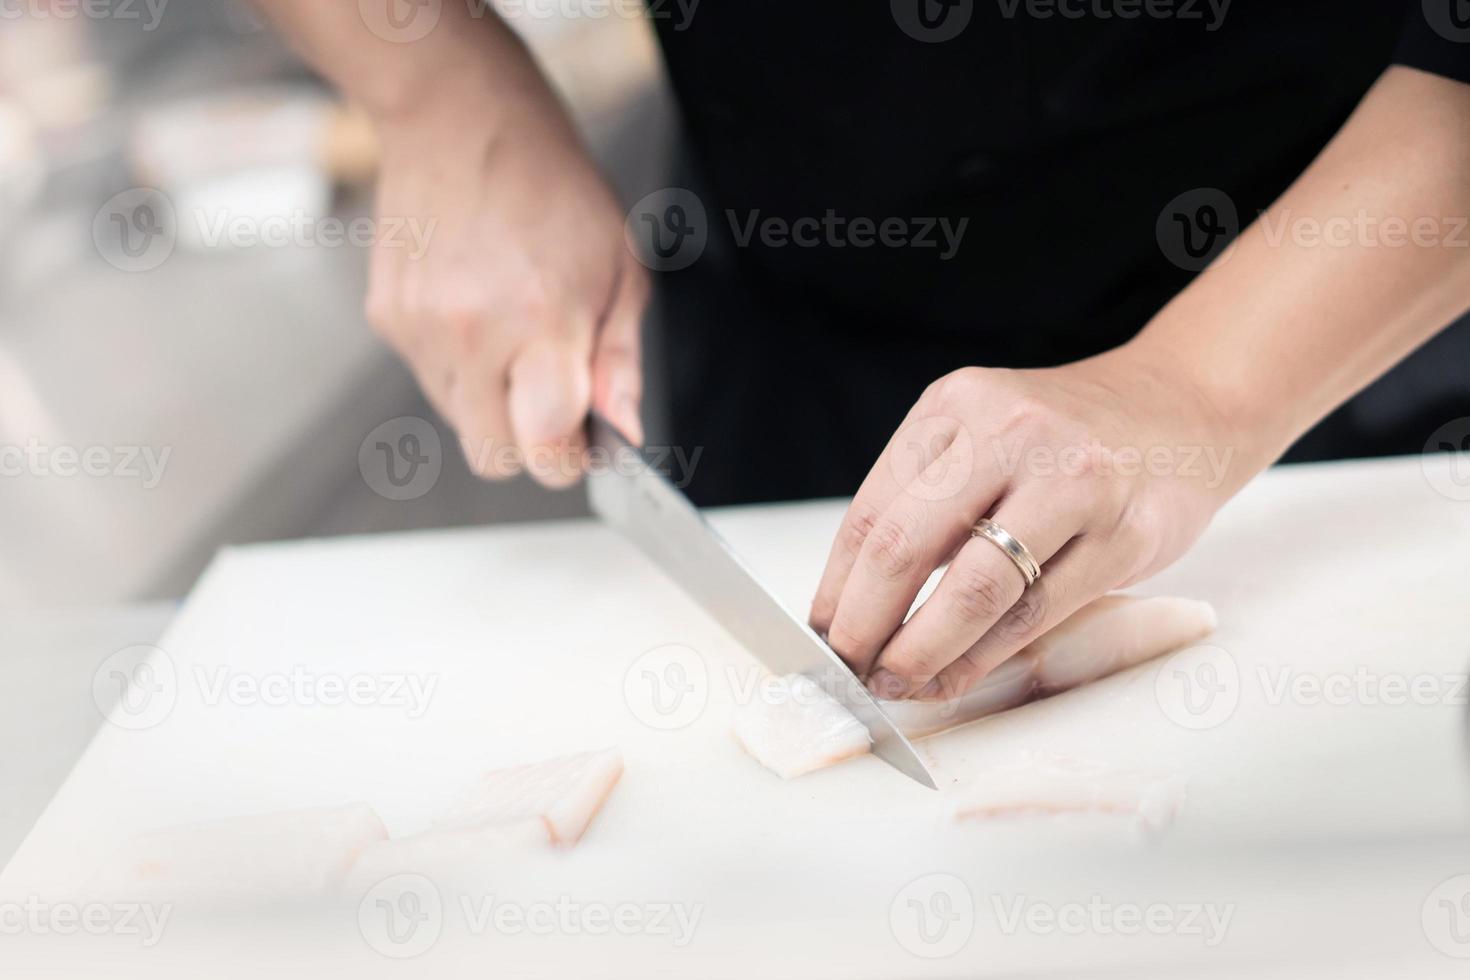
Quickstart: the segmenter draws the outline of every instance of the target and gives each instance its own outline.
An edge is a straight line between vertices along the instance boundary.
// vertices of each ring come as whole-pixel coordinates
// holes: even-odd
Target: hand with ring
[[[1238,440],[1206,398],[1169,365],[1144,363],[1125,348],[1084,362],[1042,370],[961,369],[926,389],[858,490],[836,537],[811,612],[811,623],[879,697],[947,700],[965,692],[1002,662],[1089,601],[1149,576],[1179,557],[1204,529],[1214,512],[1265,463],[1239,452]],[[948,563],[935,590],[910,617],[910,609],[932,572]]]

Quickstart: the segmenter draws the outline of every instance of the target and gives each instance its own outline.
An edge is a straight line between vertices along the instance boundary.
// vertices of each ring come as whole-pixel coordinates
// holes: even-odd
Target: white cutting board
[[[1421,917],[1427,895],[1446,878],[1470,871],[1464,692],[1442,677],[1465,674],[1470,654],[1465,612],[1470,580],[1470,504],[1436,491],[1424,472],[1447,473],[1446,458],[1288,468],[1266,474],[1225,510],[1192,554],[1139,592],[1203,597],[1216,605],[1222,626],[1210,640],[1239,672],[1229,719],[1198,731],[1174,721],[1157,694],[1158,662],[924,743],[943,791],[927,792],[869,757],[786,784],[747,759],[728,734],[733,677],[745,678],[752,662],[645,560],[604,528],[582,521],[232,548],[215,561],[160,644],[166,717],[140,730],[106,725],[2,877],[0,896],[69,895],[127,835],[200,818],[363,800],[375,806],[394,835],[419,831],[485,769],[611,744],[623,748],[628,771],[577,851],[482,885],[503,901],[668,902],[702,910],[692,941],[676,951],[667,936],[468,935],[449,904],[442,938],[408,964],[384,959],[347,926],[276,934],[269,945],[278,959],[434,976],[516,974],[939,976],[1191,963],[1244,967],[1285,955],[1362,965],[1418,957],[1426,969],[1456,965],[1429,942]],[[979,774],[1033,749],[1188,777],[1186,809],[1161,839],[1143,840],[1113,821],[955,823],[952,810]],[[826,502],[717,512],[714,523],[793,608],[804,612],[843,507]],[[1000,911],[1019,901],[1058,908],[1096,898],[1112,906],[1208,903],[1234,909],[1226,940],[1206,949],[1199,935],[1007,929]],[[415,677],[436,685],[420,717],[403,704],[343,705],[208,701],[220,674],[277,677],[298,669],[312,676]],[[1432,677],[1453,704],[1271,702],[1284,667],[1309,675]],[[956,876],[975,902],[958,926],[969,938],[947,957],[917,956],[905,926],[909,897],[932,900],[935,874]],[[693,688],[673,715],[650,712],[648,670]],[[181,938],[133,961],[159,976],[163,956],[199,952]],[[218,970],[263,946],[241,942]]]

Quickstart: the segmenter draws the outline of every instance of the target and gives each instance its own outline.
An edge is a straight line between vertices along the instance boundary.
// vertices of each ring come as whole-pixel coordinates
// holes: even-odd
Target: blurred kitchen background
[[[74,0],[19,0],[0,15],[0,444],[38,453],[21,461],[13,448],[0,487],[0,610],[84,607],[182,596],[219,546],[236,542],[570,515],[584,511],[580,492],[548,494],[526,483],[484,484],[470,476],[447,430],[418,395],[409,373],[369,331],[362,315],[367,249],[359,245],[234,243],[191,232],[143,238],[171,206],[266,220],[274,216],[367,217],[377,152],[366,122],[319,83],[259,20],[245,0],[113,0],[95,17]],[[672,113],[649,23],[606,4],[515,2],[510,21],[542,59],[625,201],[665,185]],[[440,433],[442,470],[430,489],[411,499],[360,470],[359,449],[378,426],[403,417],[429,420]],[[373,438],[396,444],[404,425],[395,422]],[[163,190],[167,205],[138,188]]]

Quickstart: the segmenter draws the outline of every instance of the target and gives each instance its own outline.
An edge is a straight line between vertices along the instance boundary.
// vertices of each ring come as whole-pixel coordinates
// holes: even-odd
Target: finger
[[[1001,490],[1000,477],[979,499],[967,498],[933,500],[909,490],[896,497],[872,526],[847,577],[828,634],[829,644],[860,675],[866,675],[879,651],[899,627],[929,575],[960,544],[972,526],[975,514],[984,513]],[[929,466],[931,470],[946,468],[951,463],[943,454]]]
[[[606,315],[596,343],[593,359],[593,403],[630,441],[640,445],[644,439],[640,410],[642,397],[641,330],[649,293],[648,279],[641,271],[625,263],[614,298]]]
[[[508,407],[508,387],[502,366],[473,363],[451,375],[445,397],[449,408],[449,417],[457,432],[462,452],[471,470],[483,479],[502,480],[515,476],[522,470],[523,462],[512,431]]]
[[[584,425],[590,402],[590,369],[588,351],[564,339],[541,336],[529,342],[515,357],[509,372],[509,410],[512,432],[524,455],[526,469],[543,485],[562,488],[576,482],[580,475],[585,447]]]
[[[949,700],[960,696],[973,687],[998,666],[1087,603],[1112,587],[1107,570],[1112,563],[1113,551],[1102,538],[1078,537],[1047,566],[1042,576],[997,622],[989,631],[915,695],[919,700]]]
[[[1023,574],[1003,550],[987,538],[971,537],[960,549],[931,596],[893,636],[878,655],[869,685],[876,694],[891,699],[909,697],[969,650],[1016,608],[1018,602],[1031,603]],[[990,518],[1024,544],[1038,563],[1044,566],[1072,540],[1083,524],[1084,514],[1051,511],[1049,496],[1021,493],[1005,499]],[[1050,577],[1044,574],[1031,589],[1039,589]]]
[[[835,536],[809,615],[810,625],[820,634],[829,635],[849,575],[878,520],[894,499],[904,492],[907,481],[902,480],[905,468],[894,463],[900,456],[905,457],[905,466],[915,474],[932,473],[933,464],[953,448],[961,427],[956,420],[939,418],[925,419],[916,405],[889,442],[857,491]],[[913,438],[916,429],[923,429],[925,438]]]

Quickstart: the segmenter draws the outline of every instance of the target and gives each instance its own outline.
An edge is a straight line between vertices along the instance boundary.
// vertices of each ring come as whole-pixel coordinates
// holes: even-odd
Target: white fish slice
[[[884,711],[909,738],[919,738],[951,730],[994,713],[1079,686],[1180,648],[1213,632],[1219,621],[1210,603],[1187,598],[1108,595],[1090,603],[991,672],[974,688],[954,700],[883,702]]]
[[[1140,827],[1153,833],[1164,829],[1174,820],[1184,804],[1187,781],[1184,776],[1117,769],[1052,753],[1029,754],[1014,765],[988,770],[974,778],[970,792],[960,801],[955,811],[957,821],[990,820],[1039,815],[1061,816],[1070,814],[1111,815],[1134,821]]]
[[[1185,598],[1112,595],[1096,599],[994,670],[976,687],[953,701],[884,701],[881,707],[899,730],[912,739],[938,734],[1035,699],[1073,688],[1182,647],[1210,633],[1217,625],[1216,613],[1207,602]],[[841,705],[758,699],[737,709],[734,725],[738,741],[764,766],[788,778],[862,754],[833,710],[842,711]]]
[[[567,755],[538,763],[516,766],[487,773],[432,829],[436,832],[515,826],[530,820],[540,825],[546,842],[571,846],[579,840],[624,772],[622,753],[614,747],[601,750]]]
[[[790,674],[758,686],[756,698],[734,717],[734,735],[746,751],[784,779],[826,767],[870,751],[871,738],[865,726],[811,678],[800,674]]]
[[[84,891],[94,899],[191,901],[206,905],[311,901],[334,896],[364,849],[387,838],[386,828],[374,810],[365,803],[305,809],[214,820],[162,829],[130,838],[105,862]]]

